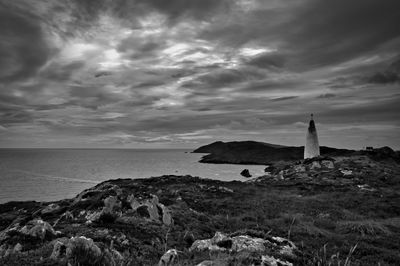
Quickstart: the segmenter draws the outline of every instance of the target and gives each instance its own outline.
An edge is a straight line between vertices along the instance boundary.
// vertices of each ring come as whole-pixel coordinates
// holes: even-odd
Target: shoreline
[[[318,260],[325,244],[329,256],[336,253],[347,254],[352,247],[358,245],[350,259],[354,264],[371,265],[400,263],[400,258],[395,247],[400,246],[400,207],[398,203],[400,187],[400,166],[390,160],[378,161],[362,156],[336,158],[333,168],[313,168],[314,162],[299,164],[288,162],[284,165],[276,165],[274,170],[264,176],[250,179],[245,182],[213,180],[199,177],[170,175],[138,179],[117,179],[105,181],[79,193],[76,197],[52,202],[10,202],[0,206],[0,264],[11,265],[26,265],[39,262],[49,265],[82,259],[69,254],[54,254],[57,245],[72,249],[76,241],[85,243],[87,249],[93,248],[117,264],[128,260],[140,265],[155,265],[164,255],[179,251],[180,261],[194,265],[206,260],[212,260],[219,265],[240,259],[258,262],[268,257],[299,265],[308,265]],[[262,257],[248,252],[246,256],[229,244],[244,239],[253,245],[261,241],[276,251],[259,250]],[[39,229],[46,225],[46,235],[36,235],[34,228]],[[279,253],[284,249],[291,249],[290,256]],[[209,248],[217,252],[217,256],[209,256]],[[279,244],[276,239],[287,239]]]

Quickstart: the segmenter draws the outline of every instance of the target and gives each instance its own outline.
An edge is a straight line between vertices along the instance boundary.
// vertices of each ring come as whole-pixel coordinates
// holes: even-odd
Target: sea
[[[193,153],[189,150],[183,149],[50,149],[0,149],[0,203],[5,203],[11,201],[53,201],[74,197],[83,190],[91,187],[105,180],[123,178],[146,178],[172,174],[177,175],[189,175],[225,181],[240,180],[247,180],[239,174],[243,169],[247,168],[253,176],[259,176],[263,174],[265,167],[258,165],[208,164],[198,162],[204,154]]]

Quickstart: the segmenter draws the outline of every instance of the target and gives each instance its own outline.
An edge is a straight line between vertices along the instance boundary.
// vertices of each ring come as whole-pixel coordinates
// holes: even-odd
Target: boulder
[[[173,220],[171,214],[169,210],[165,205],[161,204],[159,204],[160,209],[161,207],[162,215],[162,222],[166,225],[168,226],[172,224]]]
[[[284,238],[278,237],[272,237],[268,239],[246,235],[239,235],[231,237],[228,236],[217,231],[212,239],[196,240],[189,249],[190,252],[207,252],[214,255],[215,258],[222,257],[221,253],[228,254],[233,257],[237,254],[257,254],[259,261],[262,261],[262,256],[264,256],[265,265],[276,265],[274,264],[266,264],[268,260],[272,262],[272,257],[275,262],[279,260],[282,265],[291,265],[287,260],[293,260],[297,259],[296,252],[298,250],[294,243]],[[273,256],[277,257],[279,259],[275,259]]]
[[[330,160],[322,160],[320,163],[322,167],[328,168],[329,169],[333,169],[334,167],[334,162]]]
[[[169,250],[163,254],[159,261],[158,266],[170,266],[174,265],[174,263],[178,255],[178,253],[176,249],[171,249]]]
[[[137,199],[134,195],[130,195],[127,200],[133,210],[137,212],[141,217],[147,218],[154,221],[159,221],[166,225],[171,225],[173,221],[172,216],[170,210],[166,206],[161,203],[156,195],[152,195],[152,198],[148,199]]]
[[[316,169],[320,169],[322,167],[320,163],[320,162],[315,160],[314,162],[313,160],[310,166],[311,171],[312,170]]]
[[[121,208],[121,203],[118,199],[118,198],[114,196],[110,196],[106,198],[105,198],[103,202],[104,202],[104,207],[103,211],[108,212],[114,212],[116,210]]]
[[[54,244],[52,253],[50,257],[52,259],[56,260],[66,256],[66,246],[65,241],[56,240],[56,242]]]
[[[24,235],[28,235],[32,237],[37,238],[41,240],[49,239],[53,238],[57,236],[57,233],[50,224],[40,219],[37,219],[30,221],[18,231]]]
[[[100,262],[102,258],[102,252],[100,248],[96,245],[92,239],[82,236],[77,237],[72,237],[68,242],[66,246],[66,256],[69,262],[70,262],[74,265],[94,265]]]
[[[293,264],[289,262],[274,258],[274,256],[263,255],[262,257],[261,266],[293,266]]]
[[[54,203],[50,204],[40,211],[44,215],[53,213],[58,211],[62,208],[57,204]]]
[[[252,176],[249,171],[248,169],[244,169],[240,174],[244,177],[248,178],[252,177]]]
[[[21,252],[23,248],[23,246],[19,243],[18,243],[14,246],[13,250],[14,254],[16,252]]]

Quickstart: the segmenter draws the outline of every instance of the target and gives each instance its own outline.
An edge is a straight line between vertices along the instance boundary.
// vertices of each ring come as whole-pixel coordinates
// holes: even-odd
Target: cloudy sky
[[[18,0],[0,0],[0,147],[111,147],[130,148],[195,147],[218,140],[255,140],[290,145],[303,145],[309,114],[314,113],[322,145],[352,148],[387,145],[400,150],[400,0],[338,0],[332,1],[310,0]]]

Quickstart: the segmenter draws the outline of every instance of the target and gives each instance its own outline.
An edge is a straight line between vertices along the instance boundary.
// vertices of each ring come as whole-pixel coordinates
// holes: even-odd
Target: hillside
[[[276,164],[270,174],[244,182],[225,182],[188,176],[164,176],[145,179],[122,179],[106,181],[82,192],[74,198],[51,202],[11,202],[0,206],[0,265],[162,265],[220,265],[342,265],[348,256],[353,265],[399,265],[400,227],[400,166],[391,159],[374,160],[367,156],[336,157],[333,165],[322,168],[313,162],[293,163],[287,162]]]

